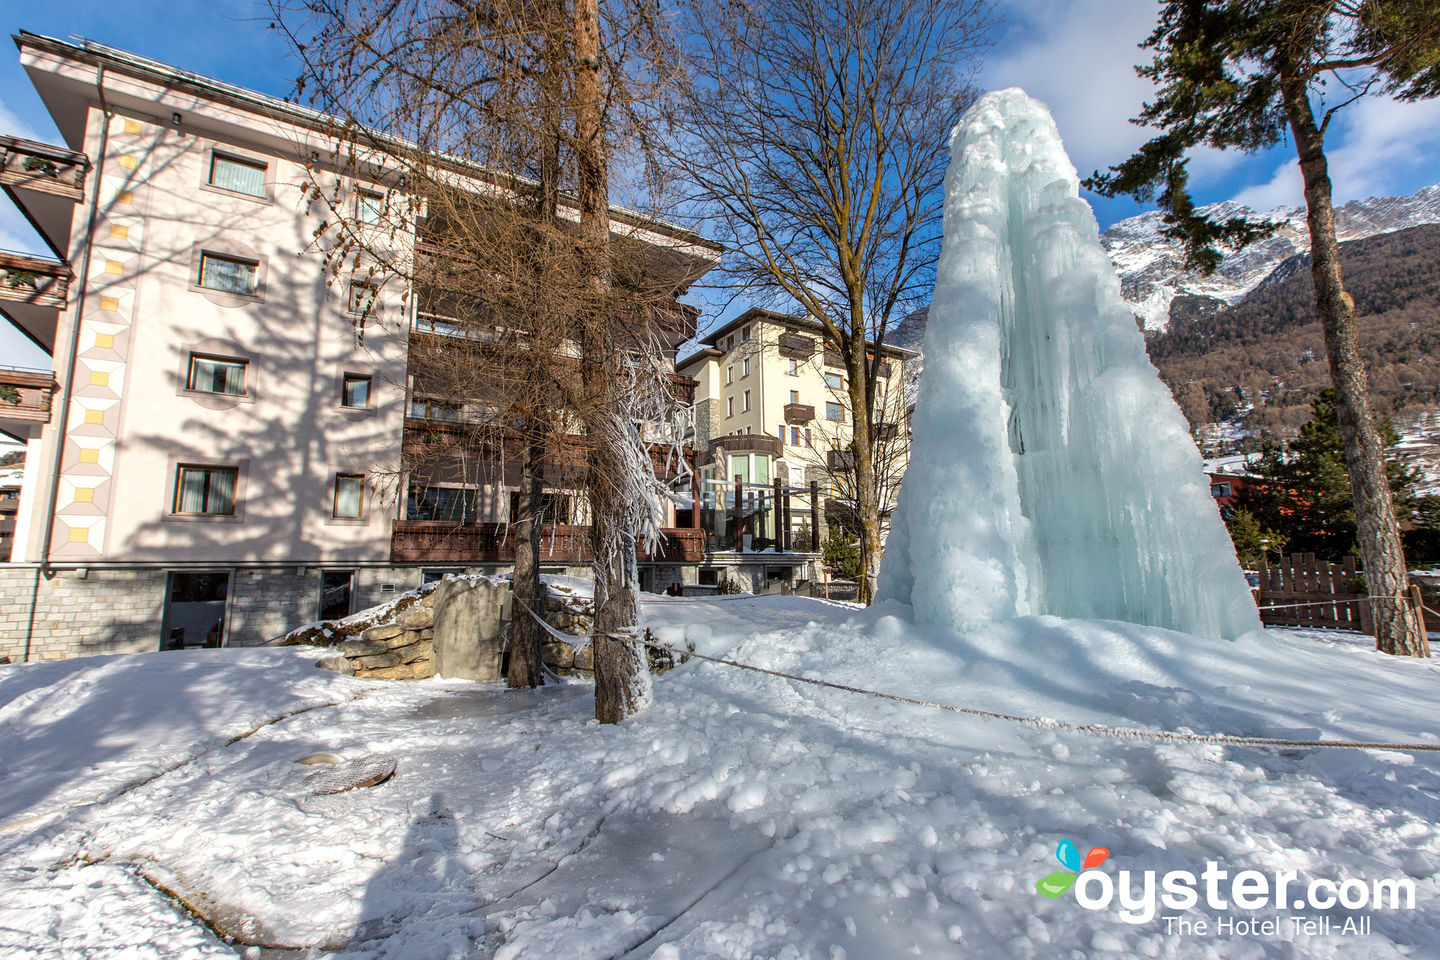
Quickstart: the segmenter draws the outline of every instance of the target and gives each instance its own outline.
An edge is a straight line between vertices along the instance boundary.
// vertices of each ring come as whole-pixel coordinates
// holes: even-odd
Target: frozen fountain
[[[1184,417],[1150,361],[1088,204],[1078,197],[1078,179],[1047,108],[1017,88],[984,95],[952,132],[940,263],[924,341],[925,369],[914,413],[911,457],[883,560],[878,596],[911,604],[916,621],[970,630],[983,624],[1030,614],[1121,620],[1231,639],[1259,626],[1256,609],[1215,504]]]

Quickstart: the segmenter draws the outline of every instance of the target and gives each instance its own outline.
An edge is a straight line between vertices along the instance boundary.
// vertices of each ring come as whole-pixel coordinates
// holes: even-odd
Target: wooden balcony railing
[[[829,471],[843,471],[853,469],[854,465],[854,454],[852,450],[840,450],[832,449],[827,452],[826,461]]]
[[[783,454],[783,446],[780,440],[767,434],[745,434],[741,433],[722,436],[711,440],[708,453],[713,456],[717,447],[722,447],[729,453],[763,453],[778,457]]]
[[[52,371],[9,367],[0,367],[0,388],[9,387],[17,396],[14,403],[0,395],[0,420],[25,421],[46,424],[50,419],[55,380]],[[0,390],[1,395],[10,391]]]
[[[798,360],[807,360],[815,353],[815,342],[813,338],[793,333],[782,333],[778,339],[778,351],[781,356]]]
[[[791,423],[808,423],[814,420],[815,410],[814,405],[791,403],[785,405],[783,409],[786,422]]]
[[[9,136],[0,136],[0,183],[7,187],[56,195],[77,202],[83,200],[85,182],[90,163],[84,154],[37,142]]]
[[[66,262],[28,254],[0,251],[0,299],[63,308],[67,301],[69,287],[73,274]]]
[[[457,563],[512,563],[514,559],[515,527],[499,523],[476,523],[458,524],[442,521],[397,520],[392,537],[392,562]],[[584,525],[548,525],[541,528],[540,563],[588,563],[592,558],[589,527]],[[665,539],[658,550],[638,557],[643,562],[698,563],[704,559],[704,531],[697,528],[664,528]]]

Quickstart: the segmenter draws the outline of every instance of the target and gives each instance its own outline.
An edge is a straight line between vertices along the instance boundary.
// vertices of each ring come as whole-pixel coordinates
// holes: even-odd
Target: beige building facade
[[[363,178],[325,166],[335,147],[325,116],[108,47],[22,34],[16,38],[22,64],[66,141],[64,148],[1,137],[0,183],[51,246],[54,257],[0,257],[0,312],[53,356],[53,370],[0,375],[25,386],[21,404],[0,410],[0,428],[27,444],[25,473],[8,566],[0,570],[0,654],[14,659],[206,645],[258,643],[318,616],[344,615],[445,571],[504,569],[504,552],[474,522],[437,550],[430,501],[412,491],[402,453],[420,435],[445,427],[452,414],[418,394],[409,352],[413,338],[447,336],[393,285],[372,293],[350,277],[329,283],[311,240],[325,210],[304,192],[314,168],[361,209],[381,196],[403,197],[403,173],[378,159]],[[616,229],[698,276],[717,261],[719,248],[686,231],[617,210]],[[485,498],[490,525],[509,520],[503,467]],[[694,579],[677,557],[656,557],[662,579]],[[88,595],[124,612],[124,625],[98,611],[76,613]],[[579,568],[579,552],[555,557],[551,569]],[[414,255],[414,235],[395,240],[397,258]],[[379,297],[361,337],[362,297]]]
[[[843,359],[825,345],[824,329],[817,321],[754,307],[705,336],[696,350],[677,361],[677,371],[697,381],[695,402],[696,448],[702,452],[700,473],[712,497],[732,488],[736,481],[757,489],[778,485],[793,492],[790,529],[795,543],[816,544],[813,526],[817,516],[822,527],[841,519],[850,501],[854,461],[850,449],[854,421]],[[877,465],[884,514],[891,510],[909,457],[905,364],[915,356],[910,350],[882,345],[875,410]],[[820,499],[811,510],[811,483]]]

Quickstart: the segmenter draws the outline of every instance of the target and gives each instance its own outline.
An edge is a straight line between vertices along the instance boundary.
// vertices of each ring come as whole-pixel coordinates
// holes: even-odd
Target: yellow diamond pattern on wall
[[[69,412],[56,512],[55,557],[62,559],[93,559],[103,557],[116,451],[115,433],[123,415],[129,344],[128,330],[134,321],[135,294],[142,275],[144,172],[154,139],[154,128],[140,121],[116,118],[111,121],[111,146],[96,188],[102,198],[114,198],[113,204],[101,204],[102,220],[96,224],[94,253],[80,329],[74,391]]]

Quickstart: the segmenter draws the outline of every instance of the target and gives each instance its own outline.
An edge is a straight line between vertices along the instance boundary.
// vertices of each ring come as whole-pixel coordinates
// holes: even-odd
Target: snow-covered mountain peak
[[[1233,304],[1244,297],[1290,258],[1309,253],[1309,240],[1304,209],[1283,206],[1261,214],[1234,200],[1201,207],[1201,212],[1214,219],[1241,217],[1272,220],[1280,225],[1273,236],[1225,258],[1215,274],[1207,278],[1184,268],[1182,244],[1164,235],[1163,216],[1155,210],[1113,224],[1100,235],[1120,275],[1123,295],[1147,329],[1162,330],[1170,324],[1172,304],[1177,297],[1196,297],[1218,304]],[[1383,197],[1349,202],[1337,208],[1337,236],[1342,241],[1358,239],[1440,221],[1440,183],[1406,197]]]

